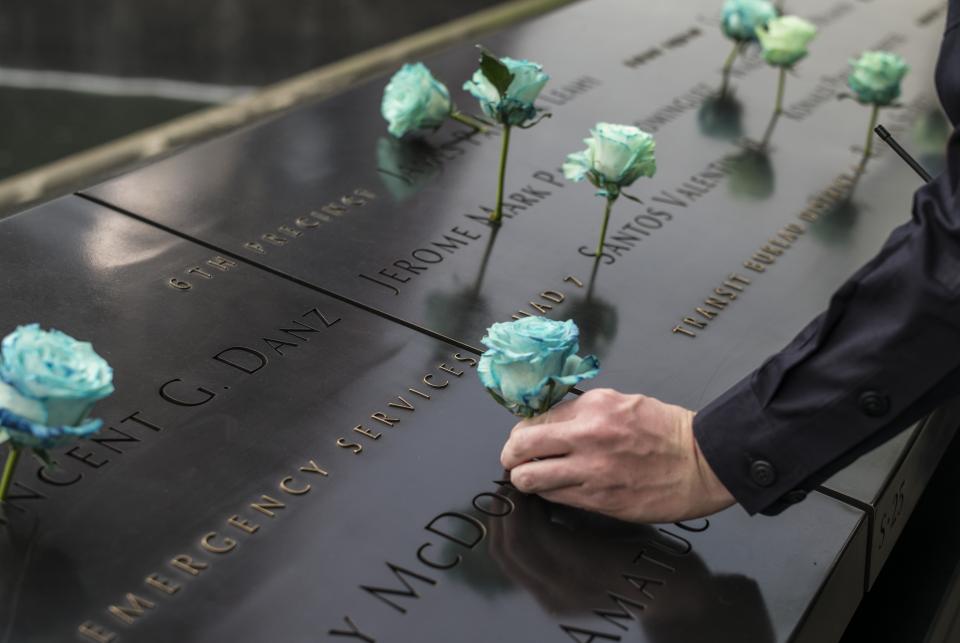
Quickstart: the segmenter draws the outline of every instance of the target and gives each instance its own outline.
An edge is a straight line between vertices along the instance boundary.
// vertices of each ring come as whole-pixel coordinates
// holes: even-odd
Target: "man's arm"
[[[912,220],[894,231],[878,255],[843,285],[833,298],[827,311],[808,325],[791,344],[701,412],[693,424],[697,442],[721,480],[748,511],[774,514],[804,497],[805,492],[960,391],[960,203],[956,200],[960,178],[960,139],[956,130],[948,143],[946,171],[915,194]],[[937,68],[937,87],[943,106],[955,127],[960,116],[960,0],[951,0]]]
[[[785,348],[695,416],[689,411],[641,396],[629,396],[610,391],[591,392],[550,412],[547,417],[517,424],[500,457],[517,488],[561,502],[636,521],[667,521],[707,514],[731,504],[734,498],[749,512],[775,514],[806,496],[806,491],[960,392],[960,203],[956,200],[960,175],[960,135],[955,131],[948,144],[946,172],[915,194],[912,220],[894,231],[876,257],[858,271],[835,293],[826,312],[815,319]],[[955,127],[960,115],[960,0],[950,0],[948,19],[937,72],[940,98]]]
[[[564,503],[639,522],[664,522],[710,514],[738,501],[749,512],[776,513],[805,497],[807,491],[865,452],[960,392],[960,211],[955,204],[952,171],[960,165],[960,137],[954,133],[949,146],[948,171],[916,194],[913,220],[895,230],[879,254],[852,277],[834,295],[827,311],[815,319],[786,347],[698,414],[645,397],[598,389],[557,407],[545,416],[517,424],[500,458],[516,488]]]
[[[749,512],[777,513],[845,465],[960,392],[960,215],[955,198],[957,170],[960,166],[960,140],[955,132],[948,146],[947,171],[915,194],[912,220],[894,231],[878,255],[848,280],[834,295],[827,311],[812,322],[783,350],[701,412],[694,421],[694,432],[699,446],[723,483]]]
[[[955,132],[949,144],[947,171],[916,193],[912,220],[894,231],[878,255],[850,278],[834,295],[827,311],[815,319],[788,346],[698,414],[648,398],[595,390],[552,411],[545,417],[518,423],[504,449],[502,461],[517,488],[557,501],[636,521],[668,521],[711,513],[737,501],[749,512],[776,513],[805,497],[805,492],[960,391],[960,210],[954,196],[960,159],[960,138]]]

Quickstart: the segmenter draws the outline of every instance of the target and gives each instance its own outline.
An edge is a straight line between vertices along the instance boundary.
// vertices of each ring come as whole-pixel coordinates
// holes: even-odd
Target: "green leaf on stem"
[[[511,73],[505,64],[487,50],[481,47],[480,69],[489,82],[491,83],[498,92],[502,99],[505,95],[507,90],[514,79],[515,75]]]
[[[547,118],[552,118],[552,112],[542,112],[539,117],[529,123],[517,125],[522,129],[529,129],[534,126],[543,120]]]

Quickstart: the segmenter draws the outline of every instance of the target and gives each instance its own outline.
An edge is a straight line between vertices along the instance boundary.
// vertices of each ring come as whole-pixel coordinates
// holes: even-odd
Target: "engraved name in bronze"
[[[546,315],[552,311],[557,305],[561,304],[566,300],[567,296],[562,290],[556,289],[549,289],[540,292],[536,297],[532,298],[522,307],[517,310],[511,315],[511,319],[516,320],[526,317],[540,315]],[[572,275],[569,275],[563,278],[564,283],[573,285],[577,288],[583,288],[584,284],[580,279]]]
[[[380,440],[385,432],[378,427],[384,426],[392,429],[416,411],[423,401],[430,401],[437,392],[447,389],[451,382],[451,377],[460,378],[464,373],[464,369],[442,362],[437,365],[436,370],[424,374],[414,386],[408,387],[404,393],[397,395],[387,403],[384,410],[377,410],[369,415],[369,419],[378,424],[360,423],[353,427],[349,438],[341,436],[336,439],[336,446],[354,455],[359,455],[364,452],[364,448]],[[469,368],[475,368],[478,362],[476,357],[458,353],[452,355],[454,361]]]
[[[684,30],[681,32],[669,37],[658,46],[653,46],[643,51],[633,55],[623,61],[623,65],[631,69],[635,69],[640,67],[655,59],[659,58],[670,50],[676,49],[682,47],[701,35],[703,32],[699,27],[694,26]]]
[[[495,480],[496,491],[479,493],[471,499],[472,513],[450,510],[437,514],[422,527],[429,534],[415,551],[416,562],[401,564],[386,559],[386,580],[357,586],[362,593],[374,600],[370,608],[407,616],[440,587],[445,574],[456,569],[470,557],[490,548],[491,529],[501,521],[514,520],[521,507],[510,497],[517,492],[509,480]],[[682,533],[702,533],[711,527],[708,519],[658,527],[650,536],[637,540],[634,549],[614,582],[627,585],[622,590],[607,592],[610,603],[592,610],[597,622],[591,623],[582,618],[577,625],[557,623],[559,630],[575,641],[621,640],[623,632],[630,629],[629,620],[639,625],[639,615],[656,601],[658,593],[669,584],[680,570],[682,560],[695,555],[693,542]],[[329,637],[376,643],[377,636],[364,619],[355,613],[343,615],[342,622],[326,631]]]
[[[347,215],[359,208],[377,199],[377,194],[367,188],[359,187],[348,194],[299,216],[294,219],[260,235],[258,240],[244,242],[242,246],[243,250],[254,255],[265,255],[272,249],[282,248],[301,237],[307,232],[312,231],[325,224]],[[197,279],[210,281],[218,274],[228,272],[237,267],[237,262],[231,259],[216,255],[207,260],[184,269],[185,277],[169,277],[166,282],[169,287],[179,291],[189,291],[194,287]]]
[[[644,240],[652,236],[682,212],[715,189],[730,172],[736,157],[732,153],[709,163],[703,170],[692,175],[671,189],[664,189],[636,200],[623,203],[624,210],[639,207],[641,212],[633,215],[630,221],[609,233],[603,245],[600,260],[604,265],[610,265],[639,245]],[[578,248],[578,253],[592,261],[596,260],[594,245],[583,245]]]
[[[121,599],[105,608],[106,617],[124,626],[137,626],[151,612],[159,608],[161,602],[174,596],[189,583],[211,571],[217,560],[242,550],[242,542],[258,533],[265,518],[273,520],[287,510],[290,500],[310,493],[317,481],[327,478],[330,474],[312,458],[277,480],[275,488],[259,494],[240,511],[225,518],[218,524],[197,537],[192,548],[169,558],[162,566],[144,575],[142,585],[125,593]],[[98,643],[110,643],[118,639],[118,633],[98,620],[88,619],[76,628],[81,638]]]
[[[236,382],[236,373],[251,376],[280,361],[285,355],[306,345],[315,337],[339,323],[341,318],[324,312],[317,307],[311,307],[295,319],[282,323],[256,340],[230,345],[210,357],[217,365],[222,379],[198,381],[186,374],[164,380],[156,390],[162,406],[190,410],[215,403],[237,391],[229,385]],[[135,452],[148,437],[163,435],[170,426],[157,419],[158,406],[139,409],[125,415],[118,421],[108,421],[99,433],[58,454],[63,456],[55,468],[38,463],[34,474],[40,485],[28,484],[19,479],[13,482],[6,504],[8,509],[23,512],[27,510],[26,504],[47,499],[46,490],[67,487],[80,483],[89,474],[96,474],[130,451]]]
[[[358,273],[357,277],[368,284],[374,284],[378,292],[399,296],[402,288],[416,281],[417,277],[443,263],[448,258],[484,236],[483,231],[490,226],[489,216],[494,209],[480,204],[477,212],[464,213],[464,217],[483,226],[483,228],[455,226],[420,245],[372,274]],[[533,181],[504,196],[503,217],[512,218],[544,201],[554,193],[553,188],[547,189],[539,184],[544,183],[559,188],[563,187],[554,173],[540,169],[531,175]]]
[[[369,189],[361,187],[355,189],[350,193],[297,217],[288,223],[260,235],[259,240],[245,242],[242,247],[246,250],[256,255],[266,255],[269,247],[280,248],[287,246],[291,241],[301,238],[304,233],[315,229],[324,224],[336,220],[377,199],[377,195]]]
[[[746,287],[752,283],[750,279],[737,273],[731,273],[718,286],[713,289],[712,294],[705,298],[699,306],[695,307],[692,315],[685,316],[671,331],[676,334],[680,334],[690,337],[696,337],[698,331],[707,327],[708,323],[723,311],[743,293]]]

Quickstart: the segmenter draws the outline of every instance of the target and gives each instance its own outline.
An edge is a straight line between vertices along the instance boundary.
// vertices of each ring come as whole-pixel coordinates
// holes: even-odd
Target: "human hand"
[[[548,500],[605,514],[623,520],[638,522],[673,522],[712,514],[733,504],[734,498],[718,479],[701,453],[691,429],[695,412],[640,395],[625,395],[610,389],[590,390],[575,400],[561,403],[543,415],[520,422],[514,427],[501,455],[501,463],[509,471],[512,484],[521,491],[538,494]]]

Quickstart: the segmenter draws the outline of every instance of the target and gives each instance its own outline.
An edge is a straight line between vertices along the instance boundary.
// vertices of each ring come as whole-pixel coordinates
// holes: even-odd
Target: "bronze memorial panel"
[[[6,265],[3,328],[32,320],[89,341],[114,367],[117,392],[94,409],[106,426],[95,438],[55,452],[55,469],[25,459],[18,470],[0,543],[0,639],[7,641],[156,641],[478,641],[820,641],[838,636],[862,596],[866,540],[866,519],[860,510],[818,493],[779,519],[751,519],[739,508],[686,524],[641,526],[617,523],[524,496],[504,483],[497,455],[513,419],[487,397],[472,370],[476,355],[244,263],[211,256],[210,250],[74,196],[67,197],[0,222]],[[212,260],[224,268],[223,278],[180,293],[166,284],[171,270]]]
[[[943,2],[815,0],[787,8],[817,23],[819,33],[786,85],[785,111],[765,152],[756,151],[773,106],[776,75],[754,51],[737,62],[732,83],[734,99],[718,101],[719,68],[730,47],[716,26],[720,2],[638,3],[625,0],[588,0],[481,39],[497,53],[538,60],[553,77],[539,102],[554,115],[531,130],[515,132],[508,164],[506,220],[497,231],[484,224],[493,203],[499,138],[450,123],[420,138],[396,142],[388,136],[378,110],[385,76],[85,191],[86,195],[197,240],[235,259],[248,261],[475,348],[489,323],[524,314],[576,319],[582,329],[584,351],[599,354],[604,372],[588,386],[613,386],[699,409],[777,350],[824,307],[834,289],[877,250],[892,229],[907,220],[918,177],[881,143],[851,197],[847,195],[867,129],[868,108],[836,96],[844,91],[849,59],[866,49],[881,48],[901,53],[911,65],[899,108],[882,110],[881,121],[933,174],[939,170],[948,124],[939,110],[931,79],[946,8]],[[630,188],[642,204],[620,199],[615,206],[603,257],[597,263],[589,255],[597,241],[602,205],[591,187],[563,181],[559,166],[599,120],[637,124],[657,138],[658,173]],[[897,502],[893,481],[912,448],[936,452],[955,424],[936,434],[914,430],[857,463],[826,487],[869,510],[875,536],[883,521],[877,507]],[[466,42],[424,59],[464,110],[475,111],[475,100],[458,88],[477,66],[472,43]],[[170,288],[226,289],[235,276],[187,263],[169,272]],[[936,460],[926,456],[907,484],[919,494]]]

